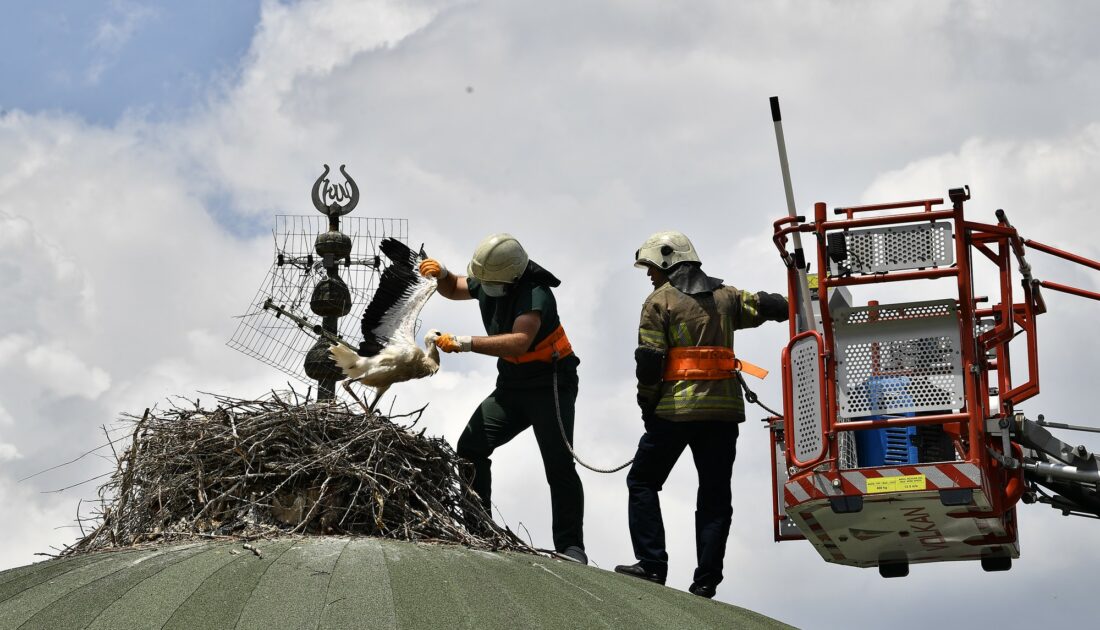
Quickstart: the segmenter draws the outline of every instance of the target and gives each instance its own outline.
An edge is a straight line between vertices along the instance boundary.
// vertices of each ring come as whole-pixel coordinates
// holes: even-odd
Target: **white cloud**
[[[0,199],[0,271],[0,289],[8,298],[0,308],[0,316],[8,326],[29,318],[44,322],[55,321],[61,301],[65,301],[65,320],[70,322],[94,313],[96,306],[93,290],[87,276],[58,242],[35,228],[31,220],[15,214],[18,210],[9,204],[16,198],[12,196]],[[17,179],[9,174],[9,183],[0,182],[0,191],[17,185]],[[42,291],[47,285],[55,290]]]
[[[429,22],[436,10],[416,3],[374,2],[366,3],[348,0],[290,5],[267,1],[240,78],[206,114],[177,132],[175,140],[191,151],[214,186],[231,194],[236,212],[268,214],[273,206],[301,208],[299,201],[318,173],[286,168],[288,163],[317,165],[332,159],[330,149],[343,146],[343,153],[355,153],[344,119],[332,119],[330,104],[319,100],[327,86],[350,80],[346,73],[351,63],[369,61],[360,56],[368,52],[385,57],[393,46]]]
[[[36,346],[27,352],[25,358],[27,367],[52,393],[62,397],[74,395],[95,399],[110,387],[110,375],[101,368],[90,366],[58,343]]]
[[[504,229],[519,235],[535,259],[561,277],[560,311],[582,361],[576,445],[581,456],[603,466],[630,458],[641,430],[630,389],[636,320],[649,283],[631,265],[633,251],[649,232],[672,227],[691,234],[709,272],[747,290],[779,289],[784,276],[770,239],[770,222],[785,213],[766,98],[781,94],[799,208],[944,195],[948,186],[971,184],[973,217],[988,220],[1002,206],[1026,236],[1094,255],[1097,128],[1095,8],[1005,5],[697,3],[690,9],[662,3],[333,2],[267,3],[240,73],[182,120],[153,124],[132,116],[113,128],[94,127],[62,114],[8,112],[0,120],[0,397],[10,419],[3,437],[23,455],[0,471],[0,500],[30,513],[29,524],[0,522],[0,567],[30,561],[29,552],[72,539],[48,528],[69,520],[75,498],[36,494],[102,472],[103,462],[87,461],[14,487],[6,480],[46,468],[102,443],[96,426],[169,397],[202,390],[251,398],[286,378],[223,347],[270,261],[270,237],[234,238],[221,224],[280,213],[312,214],[307,193],[322,164],[347,163],[364,193],[357,215],[409,217],[410,236],[457,271],[484,234]],[[872,572],[825,564],[805,543],[771,543],[767,443],[754,411],[742,432],[735,474],[735,518],[721,598],[806,627],[875,626],[886,600],[909,616],[896,626],[924,627],[929,600],[961,620],[979,615],[973,603],[1004,595],[1017,602],[1053,584],[1086,584],[1097,554],[1086,545],[1066,554],[1064,540],[1087,540],[1091,530],[1039,505],[1020,509],[1024,556],[1008,576],[985,576],[971,563],[916,567],[905,582],[883,582]],[[1041,323],[1045,397],[1028,406],[1071,421],[1092,418],[1085,358],[1098,356],[1094,342],[1074,332],[1091,328],[1088,306],[1050,295],[1054,307]],[[440,375],[393,388],[381,404],[401,412],[431,401],[421,425],[454,443],[475,406],[493,387],[492,362],[484,357],[446,356]],[[528,432],[495,454],[496,503],[512,525],[522,521],[538,545],[549,544],[549,501],[534,440]],[[604,568],[630,560],[624,477],[585,473],[589,556]],[[687,587],[693,566],[695,473],[686,454],[663,492],[674,587]],[[983,622],[1010,626],[1058,613],[1071,620],[1090,620],[1087,604],[1075,604],[1041,598],[1033,610],[982,609]],[[481,332],[474,306],[436,299],[423,311],[425,325],[464,334]],[[785,330],[772,326],[738,335],[738,351],[776,371]],[[1035,256],[1042,277],[1095,287],[1092,276]],[[778,373],[756,388],[765,401],[778,403]],[[122,47],[135,30],[123,21],[104,39]]]
[[[0,442],[0,461],[10,461],[22,458],[22,456],[14,445],[2,442]]]
[[[3,534],[19,541],[18,545],[0,545],[0,566],[10,567],[29,564],[43,560],[37,553],[56,553],[55,549],[75,538],[71,533],[59,537],[58,527],[68,529],[76,514],[76,507],[68,497],[43,497],[35,494],[31,488],[16,483],[0,475],[0,505],[5,506],[5,513],[9,515],[4,521]],[[13,510],[19,514],[17,518],[11,517]]]
[[[0,440],[0,461],[11,461],[23,457],[16,446],[12,444],[6,443]],[[4,406],[0,404],[0,427],[8,427],[14,425],[14,419]]]
[[[10,334],[0,338],[0,365],[7,363],[21,356],[22,352],[31,345],[31,340],[25,336],[14,334]]]
[[[151,7],[132,2],[125,2],[121,0],[112,0],[111,6],[117,20],[105,19],[99,22],[93,42],[95,46],[115,52],[127,43],[142,22],[156,14],[156,10]]]
[[[85,70],[85,81],[90,84],[97,84],[105,72],[118,62],[121,51],[141,26],[158,15],[158,9],[140,3],[123,0],[111,0],[111,15],[98,23],[91,45],[93,53],[89,67]]]
[[[15,445],[4,442],[0,439],[0,461],[10,461],[22,458],[22,455]],[[14,425],[14,419],[4,406],[0,404],[0,427],[8,427]]]

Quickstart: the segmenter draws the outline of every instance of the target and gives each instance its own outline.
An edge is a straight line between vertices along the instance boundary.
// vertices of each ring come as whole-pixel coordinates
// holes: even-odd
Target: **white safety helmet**
[[[527,253],[517,239],[506,233],[497,233],[486,238],[477,246],[467,269],[467,275],[485,283],[503,284],[516,282],[523,274],[527,267],[529,260]]]
[[[693,245],[686,235],[677,231],[663,231],[652,234],[635,253],[635,266],[641,268],[652,266],[662,270],[667,270],[682,262],[701,262]]]

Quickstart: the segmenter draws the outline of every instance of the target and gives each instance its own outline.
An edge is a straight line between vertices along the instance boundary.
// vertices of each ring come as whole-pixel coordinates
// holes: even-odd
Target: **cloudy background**
[[[322,163],[347,164],[364,193],[357,216],[407,217],[411,238],[455,269],[464,267],[475,243],[490,231],[510,231],[566,283],[557,292],[565,325],[582,360],[576,448],[591,462],[610,466],[631,457],[641,426],[632,398],[632,360],[638,311],[650,284],[630,263],[636,246],[652,231],[677,228],[692,236],[709,272],[747,290],[781,289],[784,273],[769,239],[771,221],[786,213],[767,98],[781,95],[798,206],[808,214],[816,200],[838,205],[945,196],[948,187],[972,186],[971,217],[990,221],[1001,207],[1026,236],[1098,258],[1096,208],[1100,193],[1100,47],[1094,36],[1100,8],[1088,2],[694,2],[614,1],[502,2],[194,1],[182,6],[123,0],[94,4],[51,0],[4,7],[0,26],[0,569],[22,565],[74,539],[77,502],[95,498],[95,483],[53,492],[111,470],[103,448],[69,466],[18,481],[102,445],[119,414],[203,391],[251,398],[285,384],[284,377],[224,346],[269,265],[274,214],[313,214],[308,191]],[[735,470],[735,517],[719,598],[804,627],[957,627],[982,621],[1013,628],[1051,621],[1090,624],[1095,618],[1092,581],[1100,556],[1099,524],[1033,505],[1020,509],[1022,557],[1008,573],[984,574],[976,563],[914,566],[907,579],[884,581],[873,571],[825,564],[807,542],[772,543],[766,433],[750,410]],[[1048,293],[1050,313],[1039,319],[1044,393],[1024,410],[1063,421],[1094,423],[1095,303]],[[495,376],[490,359],[449,355],[435,378],[392,389],[397,411],[431,403],[423,425],[453,442]],[[549,501],[533,437],[527,433],[497,454],[494,498],[506,522],[549,547]],[[589,554],[602,569],[630,560],[624,476],[585,473]],[[686,589],[693,567],[695,469],[685,456],[662,493],[670,544],[670,587]],[[738,353],[777,372],[785,325],[739,334]],[[460,334],[479,333],[476,308],[436,299],[424,311],[425,324]],[[1036,276],[1097,290],[1096,276],[1034,253]],[[779,405],[778,372],[758,388],[763,399]]]

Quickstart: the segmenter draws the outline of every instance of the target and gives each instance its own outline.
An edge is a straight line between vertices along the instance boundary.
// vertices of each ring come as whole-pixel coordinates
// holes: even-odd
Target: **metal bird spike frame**
[[[329,166],[324,164],[324,170],[314,184],[311,195],[314,206],[323,216],[277,215],[273,233],[275,252],[271,268],[227,345],[317,389],[319,400],[335,398],[334,384],[343,377],[328,355],[328,346],[338,341],[357,348],[361,337],[360,316],[373,296],[378,275],[387,261],[378,248],[380,239],[390,237],[408,244],[408,219],[345,217],[359,202],[359,188],[341,165],[340,171],[345,177],[345,184],[332,184],[328,178]]]

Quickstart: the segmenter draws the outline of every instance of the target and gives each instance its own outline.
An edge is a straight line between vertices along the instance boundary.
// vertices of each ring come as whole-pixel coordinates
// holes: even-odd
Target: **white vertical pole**
[[[798,332],[815,329],[816,325],[811,302],[807,276],[807,267],[801,241],[800,232],[796,231],[791,234],[794,247],[794,261],[797,273],[800,302],[801,325]],[[778,97],[772,96],[770,102],[778,149],[785,193],[789,216],[793,217],[797,216],[781,119]]]

